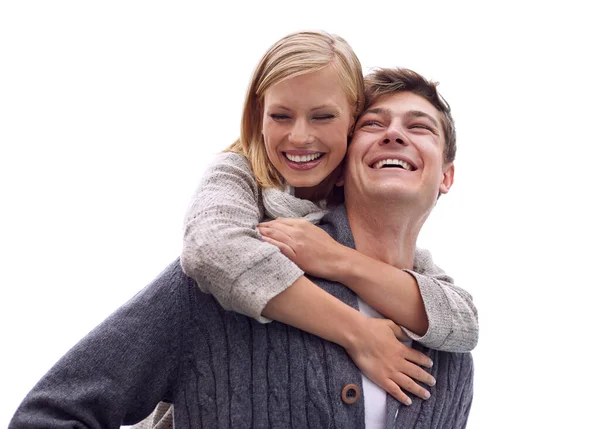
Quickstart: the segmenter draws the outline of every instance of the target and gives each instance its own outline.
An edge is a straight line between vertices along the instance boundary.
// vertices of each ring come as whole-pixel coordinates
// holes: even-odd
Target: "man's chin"
[[[416,188],[394,184],[396,185],[382,186],[370,190],[365,197],[372,200],[377,201],[377,204],[384,204],[389,207],[395,203],[400,207],[408,208],[410,207],[415,208],[420,207],[426,209],[434,206],[438,193],[433,193],[420,188]]]

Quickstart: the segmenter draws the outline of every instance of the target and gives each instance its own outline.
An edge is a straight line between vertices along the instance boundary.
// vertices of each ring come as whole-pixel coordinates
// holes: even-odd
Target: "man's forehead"
[[[364,111],[362,115],[373,114],[382,115],[391,117],[408,115],[417,117],[422,116],[431,116],[439,126],[441,122],[440,117],[440,113],[433,104],[423,97],[408,91],[404,91],[383,96],[376,102]]]

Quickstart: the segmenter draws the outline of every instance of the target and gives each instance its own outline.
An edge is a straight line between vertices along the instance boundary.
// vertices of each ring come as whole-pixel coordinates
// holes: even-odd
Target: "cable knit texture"
[[[174,403],[174,420],[176,429],[220,428],[364,428],[364,404],[362,396],[353,406],[341,401],[341,391],[349,382],[362,387],[360,372],[341,347],[280,323],[261,324],[252,319],[223,309],[213,297],[200,291],[193,280],[182,272],[179,261],[175,261],[148,286],[94,330],[63,357],[28,394],[10,423],[9,429],[117,428],[121,425],[133,424],[148,416],[161,400]],[[464,428],[472,401],[473,365],[470,353],[450,353],[428,349],[416,343],[415,348],[430,356],[435,365],[431,370],[437,381],[427,402],[412,396],[413,405],[406,407],[387,396],[387,428]],[[344,208],[340,207],[324,218],[324,229],[341,243],[354,247]],[[325,290],[354,308],[359,308],[356,295],[341,284],[317,279],[312,279]]]

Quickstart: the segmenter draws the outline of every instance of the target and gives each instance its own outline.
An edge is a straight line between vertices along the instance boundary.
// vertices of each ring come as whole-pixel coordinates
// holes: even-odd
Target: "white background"
[[[442,83],[439,89],[452,106],[459,134],[455,187],[442,198],[421,236],[421,245],[432,250],[437,263],[473,294],[480,312],[481,336],[475,353],[477,378],[469,428],[598,427],[598,281],[597,170],[599,151],[598,22],[587,2],[482,2],[464,3],[311,1],[230,3],[107,1],[5,1],[0,4],[0,334],[0,426],[5,427],[20,401],[52,364],[80,338],[156,276],[180,251],[183,213],[207,162],[237,137],[243,96],[255,64],[271,44],[291,31],[320,28],[343,36],[355,49],[364,66],[406,66]]]

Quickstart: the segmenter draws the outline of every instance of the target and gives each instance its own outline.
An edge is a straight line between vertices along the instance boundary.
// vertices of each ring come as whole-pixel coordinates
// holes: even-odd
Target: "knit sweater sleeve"
[[[8,429],[117,428],[140,421],[150,413],[159,401],[169,399],[177,378],[181,357],[180,343],[184,309],[186,286],[189,291],[196,287],[184,276],[176,261],[152,283],[92,331],[59,360],[28,394],[17,410]]]
[[[423,249],[417,249],[415,255],[414,270],[404,270],[409,273],[416,279],[425,307],[429,323],[428,331],[421,337],[407,329],[404,329],[412,339],[419,342],[429,348],[450,352],[468,352],[475,348],[478,341],[479,328],[477,311],[471,295],[463,289],[455,285],[453,279],[442,270],[434,264],[431,253]]]
[[[264,213],[261,192],[247,160],[239,154],[223,153],[207,169],[193,198],[186,215],[183,247],[181,261],[184,272],[195,280],[202,291],[213,295],[225,309],[249,316],[263,323],[271,321],[261,316],[263,309],[272,298],[282,292],[305,273],[280,252],[278,248],[261,240],[255,225],[263,220]]]

